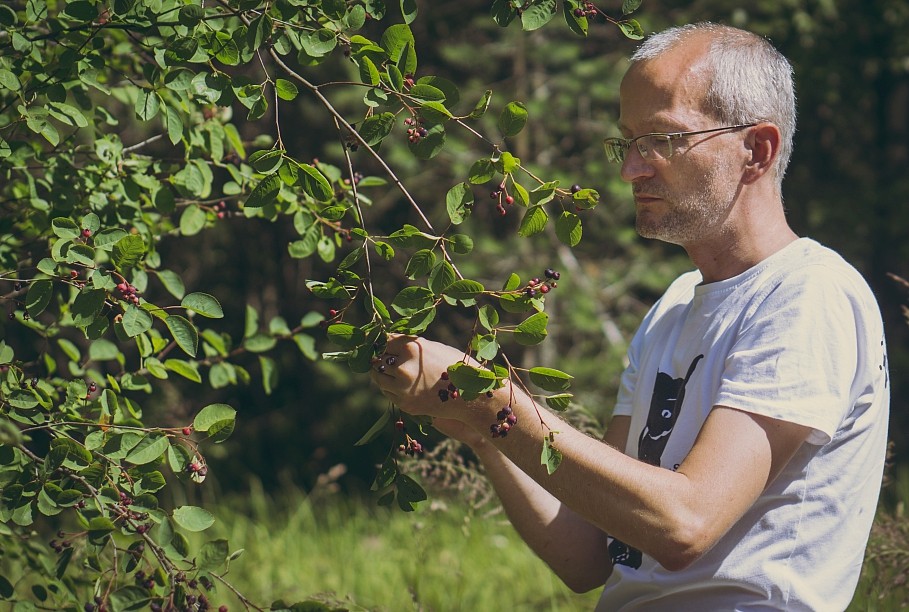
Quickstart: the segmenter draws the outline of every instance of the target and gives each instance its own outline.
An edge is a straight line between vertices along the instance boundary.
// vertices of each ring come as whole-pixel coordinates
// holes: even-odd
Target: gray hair
[[[705,100],[705,112],[730,125],[767,121],[775,124],[781,132],[781,144],[775,167],[777,186],[781,185],[791,155],[796,124],[795,96],[792,67],[787,59],[767,40],[755,34],[733,27],[706,22],[702,22],[668,29],[650,36],[631,57],[632,64],[658,57],[692,34],[707,33],[712,40],[706,59],[708,84]]]

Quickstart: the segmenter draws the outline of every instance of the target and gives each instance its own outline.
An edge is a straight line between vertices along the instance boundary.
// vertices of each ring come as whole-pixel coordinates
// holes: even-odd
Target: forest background
[[[558,290],[547,298],[548,339],[539,345],[509,347],[511,362],[547,365],[571,373],[574,398],[568,417],[595,431],[607,424],[627,344],[642,315],[677,274],[691,267],[683,250],[640,238],[633,231],[634,208],[629,189],[604,159],[601,139],[617,134],[618,85],[636,43],[604,23],[593,24],[584,39],[559,26],[524,32],[519,27],[500,28],[490,19],[488,1],[466,0],[458,2],[416,2],[420,14],[410,25],[420,55],[420,70],[457,82],[463,99],[475,100],[490,88],[500,104],[513,98],[525,102],[530,121],[510,142],[510,149],[531,172],[599,190],[600,205],[584,214],[584,241],[569,250],[550,228],[530,240],[517,237],[520,214],[499,216],[483,185],[476,186],[477,204],[464,226],[473,239],[475,256],[461,268],[468,278],[501,279],[514,269],[531,278],[551,267],[561,272]],[[891,475],[898,480],[909,464],[909,418],[904,407],[909,396],[909,328],[906,324],[907,285],[898,279],[909,277],[909,209],[909,5],[878,0],[763,1],[747,3],[718,0],[687,2],[646,0],[636,16],[645,32],[702,20],[730,23],[767,36],[795,67],[799,127],[783,193],[793,229],[838,250],[864,274],[880,300],[888,337],[892,388]],[[174,377],[160,383],[142,405],[149,421],[170,427],[189,422],[201,406],[224,403],[237,408],[237,425],[229,439],[207,451],[208,477],[204,486],[174,493],[178,502],[210,507],[253,490],[275,497],[288,489],[315,491],[328,485],[355,500],[366,494],[389,450],[382,442],[354,445],[388,406],[364,375],[318,356],[334,349],[317,326],[314,347],[283,342],[269,348],[273,366],[266,384],[200,385]],[[157,246],[162,258],[186,283],[216,297],[223,309],[224,332],[241,337],[253,311],[262,323],[277,318],[298,322],[314,312],[329,317],[326,302],[313,296],[305,281],[328,278],[335,266],[316,257],[293,258],[286,247],[298,237],[293,225],[228,213],[195,235],[167,237]],[[429,162],[411,156],[403,130],[384,140],[381,151],[412,195],[434,219],[446,219],[445,200],[447,189],[462,180],[482,148],[470,133],[450,131],[444,152]],[[301,158],[345,165],[337,129],[318,102],[302,94],[280,108],[283,146]],[[388,187],[370,190],[369,218],[389,230],[417,221],[399,192]],[[122,141],[133,144],[154,137],[159,127],[137,122],[131,106],[112,100],[108,110],[120,120]],[[431,337],[456,345],[466,344],[473,321],[446,310],[428,332]],[[307,69],[306,76],[316,83],[356,75],[356,70],[341,56]],[[393,295],[404,282],[403,268],[379,262],[371,278],[377,294]],[[250,143],[273,131],[272,108],[258,122],[236,122],[242,139]],[[376,161],[354,150],[354,169],[368,176],[383,174]],[[445,499],[450,482],[424,476],[432,498]],[[5,319],[0,322],[0,337],[13,345],[21,330]],[[254,350],[235,359],[249,371],[259,371],[262,362]],[[339,109],[359,102],[360,94],[339,92],[332,100]],[[442,441],[429,431],[422,443],[431,450]],[[7,203],[0,213],[9,220],[17,211]],[[237,199],[226,196],[227,206],[236,213]],[[150,142],[152,152],[166,141]],[[485,117],[491,131],[495,117]]]

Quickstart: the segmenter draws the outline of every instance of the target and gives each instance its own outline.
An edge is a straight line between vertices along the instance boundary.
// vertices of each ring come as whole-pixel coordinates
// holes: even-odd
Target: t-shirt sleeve
[[[829,442],[851,406],[849,397],[858,359],[857,318],[849,296],[850,286],[825,265],[803,267],[771,288],[763,298],[753,302],[752,312],[746,313],[739,336],[727,358],[715,405],[721,405],[811,427],[808,442],[819,445]]]

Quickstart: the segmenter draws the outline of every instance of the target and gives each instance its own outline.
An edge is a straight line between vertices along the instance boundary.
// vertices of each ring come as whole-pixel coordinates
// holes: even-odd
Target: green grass
[[[377,507],[374,498],[358,500],[336,495],[309,497],[299,490],[286,490],[281,499],[272,499],[258,489],[248,495],[219,504],[219,522],[204,534],[206,539],[227,538],[231,551],[243,550],[232,564],[227,580],[257,605],[267,608],[277,598],[292,603],[317,596],[328,602],[344,603],[350,610],[407,611],[472,611],[483,610],[589,612],[596,605],[598,590],[581,596],[569,591],[521,541],[502,515],[484,516],[471,512],[463,501],[442,502],[437,494],[413,514]],[[872,535],[863,572],[850,612],[905,609],[909,600],[909,523],[905,515],[905,501],[909,499],[909,472],[905,472],[886,492]],[[212,599],[229,605],[231,611],[243,608],[223,585]]]
[[[503,516],[478,517],[456,504],[443,509],[439,500],[412,513],[376,507],[374,498],[360,501],[338,497],[310,499],[295,490],[280,500],[270,500],[260,492],[219,506],[225,510],[216,525],[205,533],[206,539],[227,538],[231,551],[244,550],[233,562],[227,578],[236,589],[263,608],[278,598],[290,603],[325,593],[330,600],[345,601],[354,609],[400,611],[507,610],[518,611],[592,611],[599,593],[574,594],[525,546]],[[223,586],[212,599],[229,605],[232,611],[242,608]]]

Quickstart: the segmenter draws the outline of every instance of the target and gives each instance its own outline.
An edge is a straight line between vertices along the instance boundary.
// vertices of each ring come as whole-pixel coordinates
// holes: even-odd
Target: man
[[[387,351],[398,355],[393,366],[373,378],[404,412],[432,415],[436,428],[469,444],[483,463],[513,525],[529,545],[573,590],[586,591],[605,584],[598,610],[843,610],[853,595],[877,501],[886,445],[889,397],[883,327],[874,296],[856,271],[837,255],[809,239],[796,237],[785,219],[780,186],[788,161],[795,125],[791,66],[769,43],[751,33],[715,24],[698,24],[655,34],[638,49],[620,88],[622,138],[606,140],[607,155],[622,163],[621,176],[632,185],[636,206],[636,227],[640,235],[682,245],[697,269],[678,278],[646,316],[631,343],[614,416],[602,443],[571,428],[511,384],[475,401],[438,401],[439,375],[464,355],[455,349],[421,339],[392,337]],[[539,461],[543,439],[550,431],[564,460],[550,476]],[[506,436],[490,437],[490,425],[506,403],[517,419]]]

